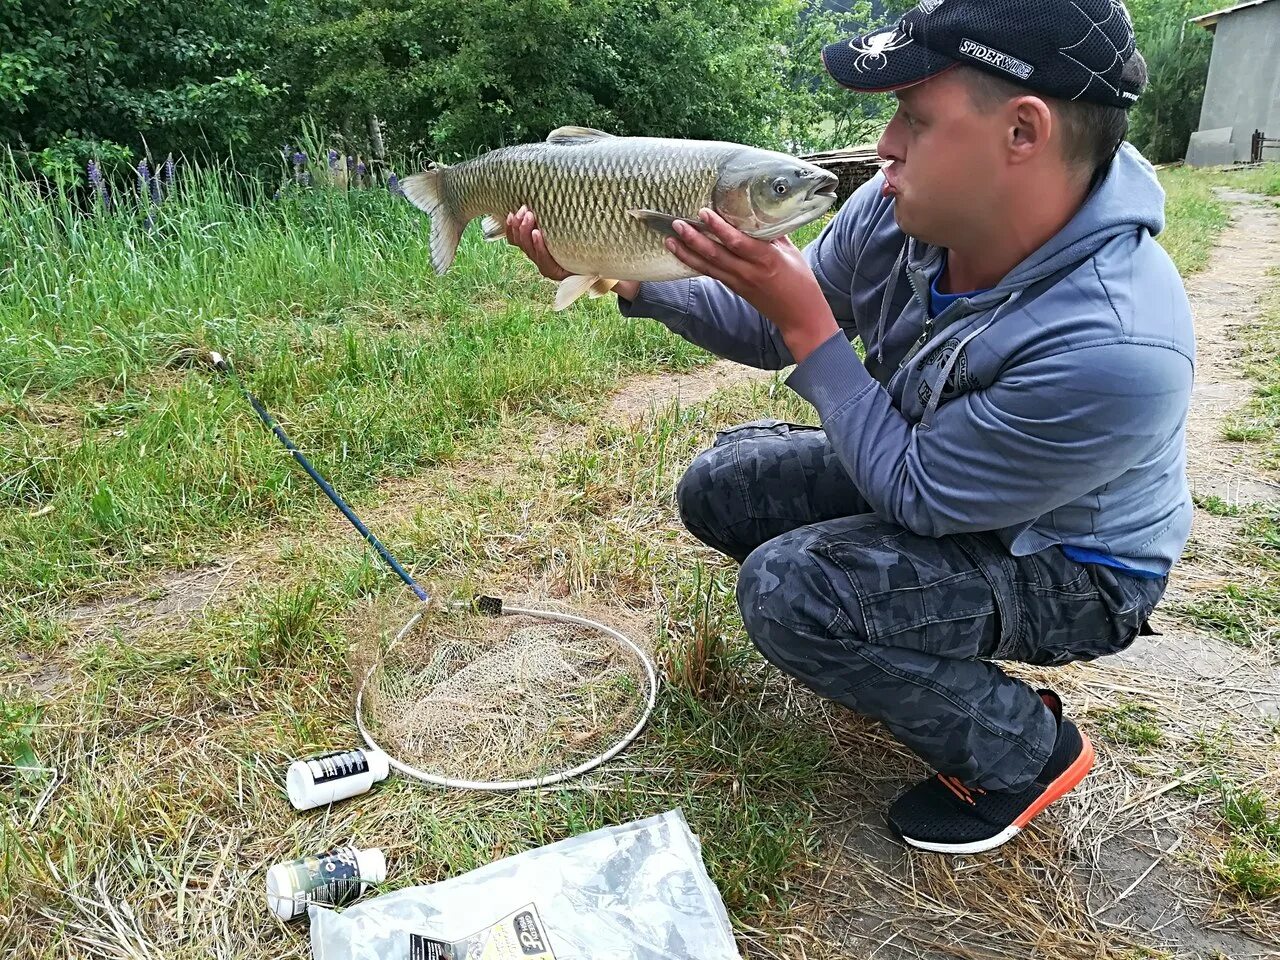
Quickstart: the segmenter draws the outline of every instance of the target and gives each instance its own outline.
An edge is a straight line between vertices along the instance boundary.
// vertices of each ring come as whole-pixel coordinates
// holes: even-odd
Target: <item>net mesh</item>
[[[377,741],[395,759],[441,778],[497,782],[543,777],[572,768],[606,752],[630,732],[640,720],[647,702],[648,679],[643,660],[625,644],[601,630],[524,615],[485,616],[469,611],[431,611],[400,640],[375,658],[365,692],[364,717]]]

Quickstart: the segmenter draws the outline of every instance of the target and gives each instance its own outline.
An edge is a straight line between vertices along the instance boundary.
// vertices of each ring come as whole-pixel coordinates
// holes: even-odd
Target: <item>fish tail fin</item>
[[[444,195],[442,174],[446,167],[438,165],[434,168],[405,178],[401,183],[404,195],[408,200],[430,217],[431,225],[430,241],[433,266],[437,274],[443,274],[454,260],[466,223],[459,220],[448,205]]]
[[[619,281],[615,279],[601,278],[597,278],[589,289],[588,294],[590,298],[597,298],[611,291]]]

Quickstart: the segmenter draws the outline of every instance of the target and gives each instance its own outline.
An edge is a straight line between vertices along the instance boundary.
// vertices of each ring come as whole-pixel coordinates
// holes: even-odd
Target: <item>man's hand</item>
[[[534,264],[542,276],[557,282],[571,276],[552,256],[547,249],[541,231],[537,229],[536,216],[524,205],[517,212],[506,216],[506,235],[508,243],[521,249]],[[614,288],[615,293],[627,300],[633,300],[637,294],[639,284],[635,281],[619,281]]]
[[[718,280],[753,306],[777,327],[797,364],[840,329],[811,269],[800,250],[786,237],[765,241],[752,238],[734,228],[712,210],[704,208],[699,217],[711,230],[714,240],[681,220],[673,224],[679,239],[669,238],[665,244],[677,258],[694,270]]]

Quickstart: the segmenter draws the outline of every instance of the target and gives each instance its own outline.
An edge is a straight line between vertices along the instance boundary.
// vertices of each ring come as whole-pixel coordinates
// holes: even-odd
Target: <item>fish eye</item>
[[[773,190],[775,194],[780,197],[786,195],[789,190],[789,184],[785,178],[777,178],[773,184]]]

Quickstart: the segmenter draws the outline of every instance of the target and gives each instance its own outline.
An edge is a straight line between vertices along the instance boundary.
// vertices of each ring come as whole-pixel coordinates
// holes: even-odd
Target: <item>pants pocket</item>
[[[1032,664],[1051,666],[1076,661],[1088,661],[1124,650],[1132,644],[1163,591],[1165,580],[1144,580],[1095,564],[1079,564],[1083,588],[1077,592],[1065,589],[1066,584],[1042,585],[1024,585],[1023,602],[1027,626],[1023,648],[1014,656],[1018,659]]]
[[[843,579],[851,587],[854,603],[846,604],[860,616],[862,629],[869,643],[917,650],[924,653],[951,658],[976,658],[991,655],[997,644],[1000,619],[993,589],[985,576],[951,538],[925,538],[885,523],[864,526],[863,534],[890,527],[882,536],[865,538],[826,537],[813,550],[834,568],[833,582]]]
[[[821,426],[794,424],[774,419],[759,419],[717,432],[712,446],[718,447],[732,442],[766,436],[783,436],[789,433],[805,431],[821,431]]]

